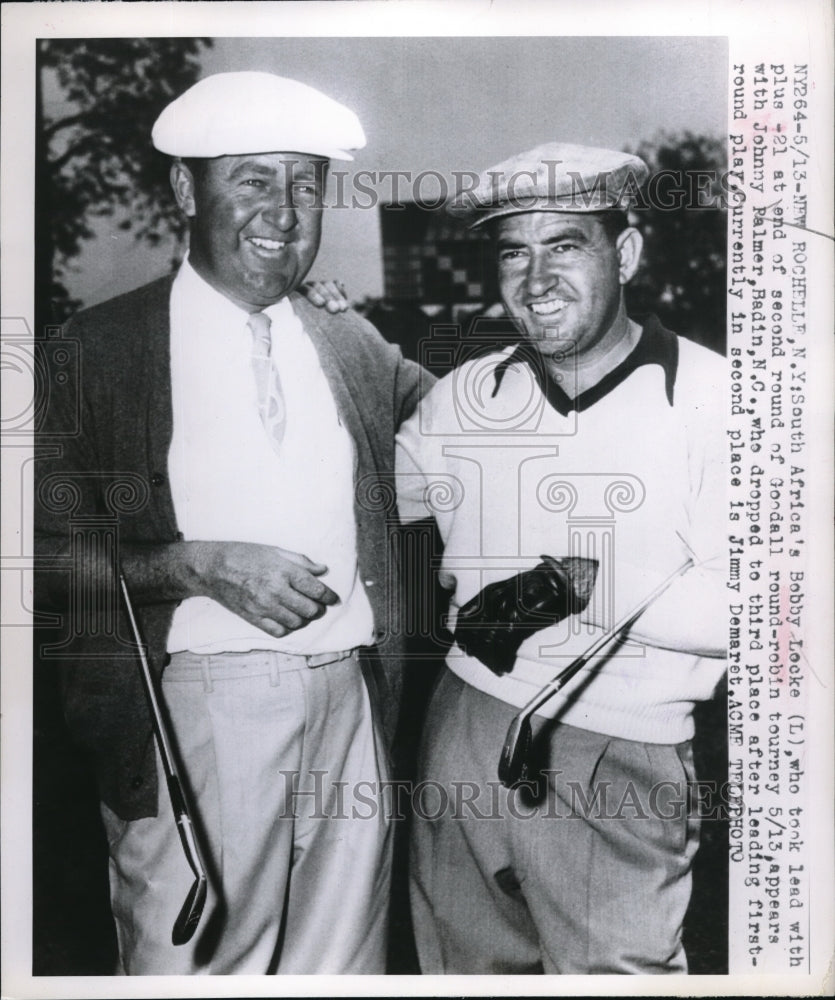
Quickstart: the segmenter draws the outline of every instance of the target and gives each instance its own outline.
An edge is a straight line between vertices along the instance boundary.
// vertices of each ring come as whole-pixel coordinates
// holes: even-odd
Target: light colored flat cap
[[[606,149],[554,142],[545,144],[510,158],[482,172],[473,187],[471,175],[445,206],[449,214],[468,223],[474,228],[494,218],[528,211],[593,212],[614,209],[626,211],[634,205],[638,188],[646,181],[649,172],[646,164],[638,156]]]
[[[230,72],[208,76],[192,86],[163,110],[152,129],[152,143],[161,152],[180,157],[214,158],[219,156],[292,151],[343,160],[352,160],[349,150],[362,149],[366,143],[365,134],[354,112],[314,88],[294,80],[263,72]]]

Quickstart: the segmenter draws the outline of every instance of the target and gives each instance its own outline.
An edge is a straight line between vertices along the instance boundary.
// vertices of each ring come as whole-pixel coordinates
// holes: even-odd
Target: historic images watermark
[[[534,779],[522,781],[509,790],[500,782],[459,778],[446,782],[430,780],[330,781],[326,770],[311,770],[303,776],[296,770],[280,770],[285,792],[285,819],[304,813],[308,818],[320,820],[368,820],[383,817],[388,821],[401,821],[413,816],[433,822],[444,817],[463,822],[488,822],[506,819],[534,822],[581,819],[594,822],[634,820],[644,822],[695,819],[706,821],[725,821],[735,813],[735,786],[731,783],[706,780],[675,781],[666,779],[647,786],[628,780],[618,784],[602,779],[591,784],[568,776],[559,768],[543,768]]]
[[[533,209],[545,201],[557,203],[563,211],[586,211],[630,204],[637,211],[725,210],[744,201],[746,196],[737,173],[712,169],[663,169],[652,172],[645,182],[633,172],[598,172],[591,182],[577,171],[560,169],[564,160],[543,158],[540,173],[529,170],[480,172],[470,169],[377,170],[373,169],[346,170],[330,168],[326,160],[317,161],[314,181],[295,170],[303,165],[290,155],[280,161],[284,174],[279,197],[285,192],[289,205],[302,204],[331,209],[375,209],[383,205],[390,210],[404,209],[406,205],[416,205],[428,211],[438,210],[454,197],[461,208],[489,207],[489,197],[485,200],[485,182],[497,194],[501,191],[501,204],[519,210]],[[253,159],[253,171],[257,173],[257,165]]]

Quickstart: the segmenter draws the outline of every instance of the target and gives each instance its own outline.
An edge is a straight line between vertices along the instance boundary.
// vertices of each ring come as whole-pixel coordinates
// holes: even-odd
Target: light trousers
[[[204,915],[191,942],[176,947],[171,942],[171,929],[193,880],[181,847],[159,762],[159,816],[127,823],[102,806],[110,849],[111,902],[117,929],[121,969],[126,974],[384,973],[391,866],[390,824],[382,809],[368,805],[385,772],[384,755],[375,737],[368,696],[356,655],[312,670],[301,659],[271,652],[212,656],[174,654],[161,683],[183,779],[194,807],[196,828],[208,870],[209,890]]]
[[[413,818],[411,900],[418,952],[422,973],[505,974],[685,973],[687,966],[680,934],[691,891],[691,865],[698,843],[698,823],[688,807],[688,788],[694,777],[690,745],[645,744],[609,737],[557,723],[540,724],[538,765],[545,769],[548,778],[538,798],[526,787],[511,793],[497,780],[497,765],[508,726],[517,709],[480,692],[445,669],[430,705],[419,766],[425,803]]]

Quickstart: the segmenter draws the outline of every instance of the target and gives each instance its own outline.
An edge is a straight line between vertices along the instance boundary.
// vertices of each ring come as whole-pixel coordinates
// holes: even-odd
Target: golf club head
[[[207,896],[207,878],[203,876],[195,879],[176,920],[172,932],[172,944],[181,945],[187,943],[192,937],[202,916]]]
[[[513,719],[507,732],[498,767],[498,775],[501,782],[504,786],[511,789],[529,779],[529,757],[532,741],[532,731],[529,719],[522,712]]]

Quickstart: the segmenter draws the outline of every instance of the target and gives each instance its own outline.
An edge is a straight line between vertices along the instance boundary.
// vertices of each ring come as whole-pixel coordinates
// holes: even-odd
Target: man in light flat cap
[[[319,250],[327,164],[366,144],[355,114],[309,86],[265,73],[227,73],[203,79],[164,110],[152,131],[155,147],[174,157],[170,183],[190,228],[189,254],[176,274],[78,314],[65,334],[80,341],[83,374],[80,410],[52,384],[38,467],[37,545],[47,559],[75,554],[72,574],[43,574],[51,598],[84,619],[64,651],[64,694],[68,724],[95,761],[110,852],[111,897],[122,973],[384,973],[392,832],[383,810],[368,804],[386,773],[386,747],[397,699],[397,642],[385,640],[390,572],[386,512],[367,502],[379,475],[393,469],[395,430],[416,406],[420,370],[355,314],[316,310],[298,291]],[[108,632],[104,615],[115,607],[114,551],[80,559],[71,540],[97,517],[108,522],[162,696],[208,875],[208,902],[191,941],[172,945],[172,927],[193,882],[167,794],[124,607]],[[85,594],[100,602],[86,622]]]
[[[623,291],[638,267],[643,240],[626,215],[648,173],[643,161],[620,152],[551,143],[493,167],[450,201],[450,213],[493,232],[501,298],[517,329],[515,341],[476,352],[430,390],[397,437],[399,512],[409,522],[434,514],[445,542],[441,580],[451,591],[453,643],[429,709],[418,775],[441,801],[415,816],[412,848],[412,902],[420,962],[424,973],[681,973],[687,969],[681,937],[699,825],[688,805],[694,704],[711,696],[724,670],[725,637],[722,394],[722,359],[663,328],[655,317],[639,323],[627,316]],[[531,738],[508,729],[519,711],[536,699]],[[591,652],[556,695],[536,698],[550,680]],[[432,509],[433,483],[447,487],[446,503]]]

